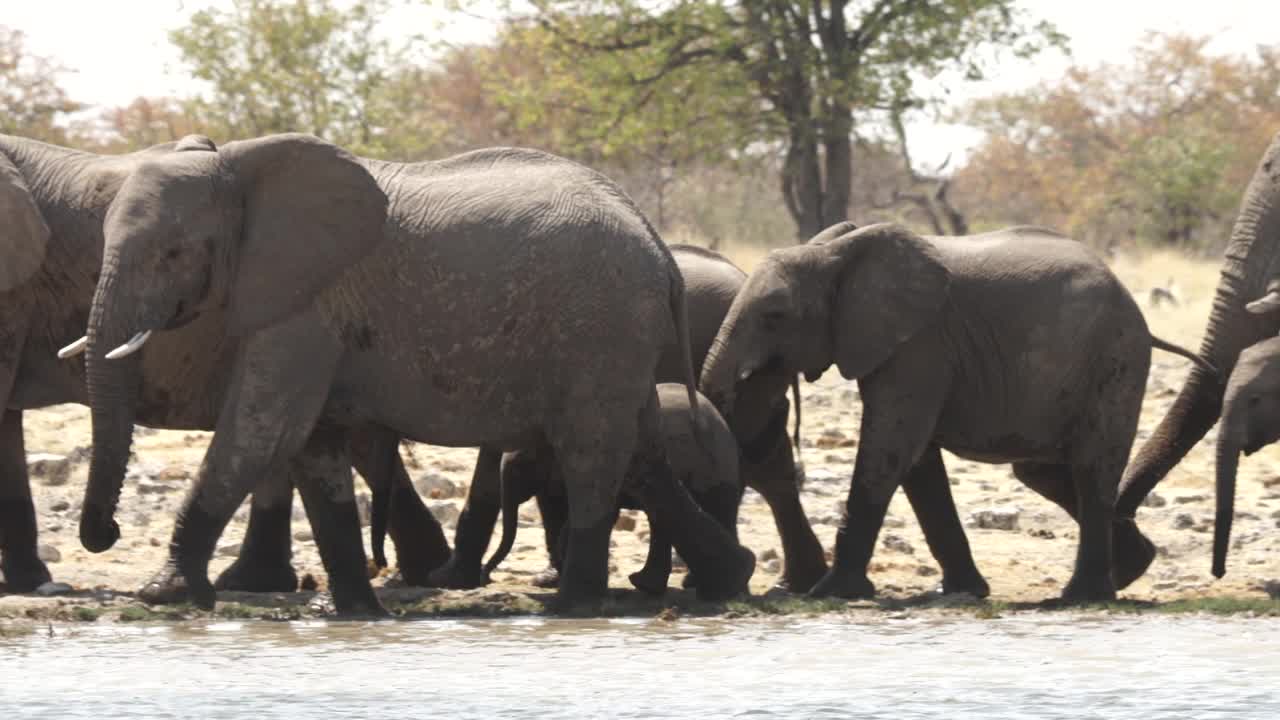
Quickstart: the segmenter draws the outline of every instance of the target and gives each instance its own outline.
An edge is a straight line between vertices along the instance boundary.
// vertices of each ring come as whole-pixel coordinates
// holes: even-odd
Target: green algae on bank
[[[1149,614],[1280,617],[1280,598],[1264,596],[1219,596],[1161,601],[1126,600],[1081,606],[1051,602],[1016,602],[930,594],[913,597],[851,601],[795,595],[780,590],[721,603],[699,601],[692,591],[673,591],[660,599],[622,590],[594,607],[565,612],[555,609],[553,592],[527,593],[487,589],[461,591],[415,588],[384,589],[380,594],[392,620],[447,618],[574,617],[618,617],[651,618],[661,621],[691,618],[732,620],[771,617],[855,616],[860,619],[946,616],[993,620],[1013,615],[1071,613],[1109,615]],[[207,620],[245,620],[286,621],[312,619],[345,620],[334,614],[328,594],[302,592],[261,594],[223,593],[212,612],[188,604],[148,605],[126,595],[96,595],[88,593],[58,599],[10,596],[0,607],[0,635],[29,632],[48,623],[170,623]]]

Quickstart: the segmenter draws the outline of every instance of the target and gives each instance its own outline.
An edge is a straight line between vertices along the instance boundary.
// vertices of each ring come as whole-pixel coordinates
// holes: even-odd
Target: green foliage
[[[629,148],[676,147],[683,158],[782,148],[781,190],[801,238],[847,216],[852,170],[850,163],[857,116],[927,100],[917,91],[916,79],[955,68],[971,79],[984,77],[996,49],[1009,49],[1024,58],[1064,40],[1050,25],[1034,22],[1010,0],[828,0],[820,3],[797,0],[695,0],[658,4],[636,0],[533,0],[527,24],[540,30],[534,37],[555,65],[549,83],[534,89],[517,87],[507,98],[527,123],[541,121],[548,107],[570,107],[583,114],[581,129],[606,154]]]
[[[391,0],[360,0],[349,5],[328,0],[234,0],[229,10],[210,8],[194,13],[188,25],[170,34],[192,76],[208,84],[208,91],[185,109],[211,135],[227,139],[291,131],[312,133],[362,153],[380,155],[398,149],[392,137],[395,85],[388,83],[392,69],[406,61],[418,39],[413,38],[403,47],[395,47],[377,33],[378,18],[391,7]]]
[[[956,177],[961,203],[980,225],[1032,222],[1047,224],[1099,245],[1144,243],[1214,250],[1222,245],[1240,196],[1261,154],[1280,125],[1280,46],[1258,48],[1254,55],[1222,56],[1207,53],[1208,38],[1177,35],[1147,37],[1128,64],[1071,69],[1063,78],[1023,91],[980,100],[964,110],[960,118],[984,131],[985,138]]]
[[[59,83],[59,76],[66,71],[51,59],[30,54],[25,47],[25,36],[22,31],[0,25],[0,133],[21,135],[48,142],[67,143],[67,133],[62,123],[66,115],[81,110],[84,106],[70,99],[66,91]]]

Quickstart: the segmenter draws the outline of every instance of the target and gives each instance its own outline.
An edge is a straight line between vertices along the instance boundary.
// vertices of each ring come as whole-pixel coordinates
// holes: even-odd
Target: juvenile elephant
[[[704,365],[700,389],[725,412],[733,409],[735,381],[766,369],[803,372],[812,382],[834,363],[844,378],[858,380],[863,407],[860,441],[844,520],[838,532],[834,566],[811,593],[861,598],[875,592],[865,573],[889,501],[898,485],[939,488],[948,484],[940,449],[982,462],[1012,463],[1016,477],[1067,510],[1081,526],[1075,573],[1062,593],[1069,600],[1103,600],[1140,575],[1154,552],[1131,519],[1113,517],[1115,494],[1135,432],[1153,345],[1193,358],[1191,353],[1154,339],[1132,297],[1096,255],[1083,245],[1044,229],[1021,227],[967,238],[921,237],[897,225],[881,224],[859,229],[845,223],[828,229],[803,246],[774,251],[753,273],[735,300]],[[912,501],[930,548],[942,566],[945,586],[987,588],[973,561],[949,494],[934,494],[945,501]]]
[[[1248,347],[1241,352],[1226,385],[1222,416],[1222,426],[1218,432],[1216,467],[1216,491],[1217,501],[1212,572],[1218,579],[1224,575],[1234,512],[1234,498],[1239,454],[1249,455],[1280,439],[1280,337],[1273,337]]]
[[[737,443],[725,422],[709,401],[699,396],[697,408],[690,408],[685,386],[665,382],[657,386],[660,409],[661,438],[673,476],[689,491],[700,507],[714,518],[736,538],[737,516],[744,489],[739,472]],[[484,567],[485,579],[510,553],[517,530],[519,505],[536,496],[542,509],[564,496],[564,482],[555,466],[555,458],[544,448],[507,452],[502,459],[502,536],[498,548]],[[628,576],[634,587],[651,594],[664,593],[672,569],[670,531],[651,516],[648,555],[643,569]],[[635,490],[645,482],[644,473],[655,465],[651,458],[633,458],[619,497],[619,508],[646,510],[642,495]],[[544,515],[543,524],[554,567],[561,567],[560,548],[564,518]]]
[[[97,155],[0,134],[0,413],[0,565],[9,592],[27,592],[52,579],[46,566],[37,556],[37,527],[23,444],[23,411],[63,403],[89,404],[83,362],[61,362],[55,357],[60,345],[84,332],[103,258],[103,222],[124,179],[143,162],[188,149],[212,147],[208,140],[196,135],[127,155]],[[226,367],[235,352],[235,342],[224,339],[220,314],[209,312],[198,321],[155,340],[142,355],[138,373],[129,386],[136,399],[136,421],[154,428],[212,430],[227,378]],[[218,578],[220,588],[254,591],[292,591],[298,583],[290,559],[291,487],[283,473],[255,491],[248,532],[238,560]],[[438,525],[416,497],[401,504],[391,530],[399,551],[427,571],[448,557],[449,548]],[[362,465],[396,447],[398,438],[371,430],[355,460]],[[405,473],[397,458],[385,471],[365,473],[370,483],[389,482]],[[121,487],[118,483],[108,493],[113,505]],[[90,476],[101,478],[102,467],[94,465]],[[84,347],[78,343],[66,355]]]
[[[1147,495],[1205,435],[1218,420],[1223,410],[1224,379],[1230,375],[1241,350],[1280,333],[1280,313],[1268,311],[1280,307],[1280,133],[1265,151],[1245,191],[1224,255],[1210,317],[1204,332],[1200,353],[1220,374],[1193,368],[1174,402],[1126,470],[1116,510],[1121,517],[1133,517]]]
[[[675,338],[687,343],[683,282],[665,246],[628,197],[606,177],[569,161],[533,150],[494,148],[427,163],[405,164],[364,160],[311,136],[285,134],[147,159],[125,180],[105,222],[106,251],[89,321],[87,368],[95,434],[94,463],[112,470],[115,488],[124,467],[134,416],[126,391],[136,370],[132,354],[154,334],[160,338],[211,313],[225,313],[228,335],[240,339],[212,442],[175,526],[170,561],[158,580],[188,586],[193,602],[208,608],[216,599],[206,571],[216,540],[252,481],[291,459],[339,611],[382,611],[368,580],[349,471],[350,430],[371,424],[424,443],[515,450],[545,441],[554,451],[569,493],[569,530],[559,598],[568,604],[600,598],[606,590],[610,518],[626,465],[638,447],[660,460],[654,373],[661,347]],[[663,468],[655,468],[643,489],[647,505],[673,528],[673,541],[710,595],[732,595],[746,588],[755,559],[698,507]],[[89,485],[81,534],[89,547],[106,548],[116,539],[102,521],[113,507],[104,482]],[[686,383],[695,391],[686,348]]]
[[[808,590],[827,570],[823,549],[810,525],[799,497],[799,483],[803,475],[787,432],[789,409],[785,389],[795,385],[795,375],[762,373],[740,384],[733,413],[724,416],[741,449],[741,469],[744,484],[760,493],[770,507],[783,545],[784,569],[781,584],[801,593]],[[702,363],[737,293],[746,281],[746,274],[725,257],[708,249],[676,244],[670,250],[685,281],[690,340],[695,372],[701,372]],[[492,450],[480,451],[465,507],[458,520],[452,557],[445,565],[431,574],[431,585],[467,589],[484,583],[481,563],[499,513],[500,495],[497,469],[502,454]],[[663,348],[657,371],[658,383],[681,382],[684,364],[681,346],[673,340]],[[563,498],[544,497],[538,501],[543,517],[564,518]],[[534,579],[539,586],[554,586],[558,578],[554,565]],[[797,428],[799,423],[799,393],[794,393]],[[554,554],[554,544],[547,549]]]

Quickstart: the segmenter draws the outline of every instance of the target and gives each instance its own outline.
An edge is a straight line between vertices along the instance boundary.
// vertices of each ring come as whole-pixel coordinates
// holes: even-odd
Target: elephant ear
[[[935,247],[923,238],[898,225],[871,225],[832,242],[840,264],[832,316],[835,359],[842,375],[848,379],[860,378],[869,374],[891,357],[897,348],[935,320],[948,297],[950,276]]]
[[[336,146],[309,135],[287,134],[227,144],[220,153],[227,159],[244,199],[244,217],[229,305],[232,331],[243,334],[271,325],[305,308],[347,269],[369,254],[382,238],[388,199],[359,159]]]
[[[44,260],[50,231],[22,175],[11,161],[0,152],[0,292],[8,292],[23,283],[40,268]]]

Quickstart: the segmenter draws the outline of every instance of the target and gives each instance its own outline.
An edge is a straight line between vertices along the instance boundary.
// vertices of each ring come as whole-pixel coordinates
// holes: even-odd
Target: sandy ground
[[[67,479],[40,477],[33,479],[42,540],[55,579],[84,591],[77,599],[0,596],[0,616],[33,615],[43,606],[105,601],[104,588],[123,594],[136,589],[161,565],[176,509],[210,439],[208,434],[139,429],[119,514],[123,537],[115,549],[98,556],[85,551],[77,540],[77,519],[88,463],[77,459]],[[1218,582],[1209,574],[1213,516],[1212,449],[1216,435],[1212,431],[1157,489],[1154,498],[1139,514],[1139,524],[1161,550],[1148,575],[1124,592],[1123,597],[1161,602],[1208,596],[1265,596],[1280,583],[1280,447],[1270,447],[1242,461],[1230,573]],[[1078,536],[1075,524],[1060,510],[1022,486],[1005,466],[986,465],[946,456],[955,496],[979,565],[991,585],[993,599],[1015,602],[1055,598],[1070,575]],[[831,371],[817,383],[804,386],[803,460],[809,473],[802,500],[824,547],[831,548],[855,457],[860,413],[856,387]],[[1217,262],[1189,260],[1172,254],[1115,258],[1114,267],[1139,300],[1155,334],[1193,348],[1198,347],[1217,277]],[[909,598],[934,589],[940,577],[902,493],[894,501],[872,565],[871,578],[885,598]],[[476,451],[406,444],[403,453],[416,482],[436,495],[429,503],[452,537],[457,510],[461,507]],[[87,410],[77,406],[62,406],[27,414],[27,451],[84,457],[91,436]],[[530,575],[544,567],[546,557],[533,503],[526,505],[514,551],[489,588],[457,597],[521,597]],[[767,507],[759,496],[748,490],[740,520],[740,535],[760,560],[751,586],[762,594],[779,579],[781,546]],[[1155,351],[1136,449],[1170,405],[1187,371],[1186,360]],[[625,575],[643,565],[647,534],[644,516],[634,516],[634,528],[614,532],[612,587],[629,588]],[[295,503],[294,567],[323,581],[323,570],[299,503]],[[232,561],[246,525],[246,505],[223,536],[211,567],[211,577]],[[981,527],[976,516],[991,511],[1016,518],[1010,530]],[[1152,287],[1170,290],[1176,302],[1152,303]],[[743,252],[739,261],[748,266],[759,256]],[[430,597],[447,599],[452,593],[432,592]]]

